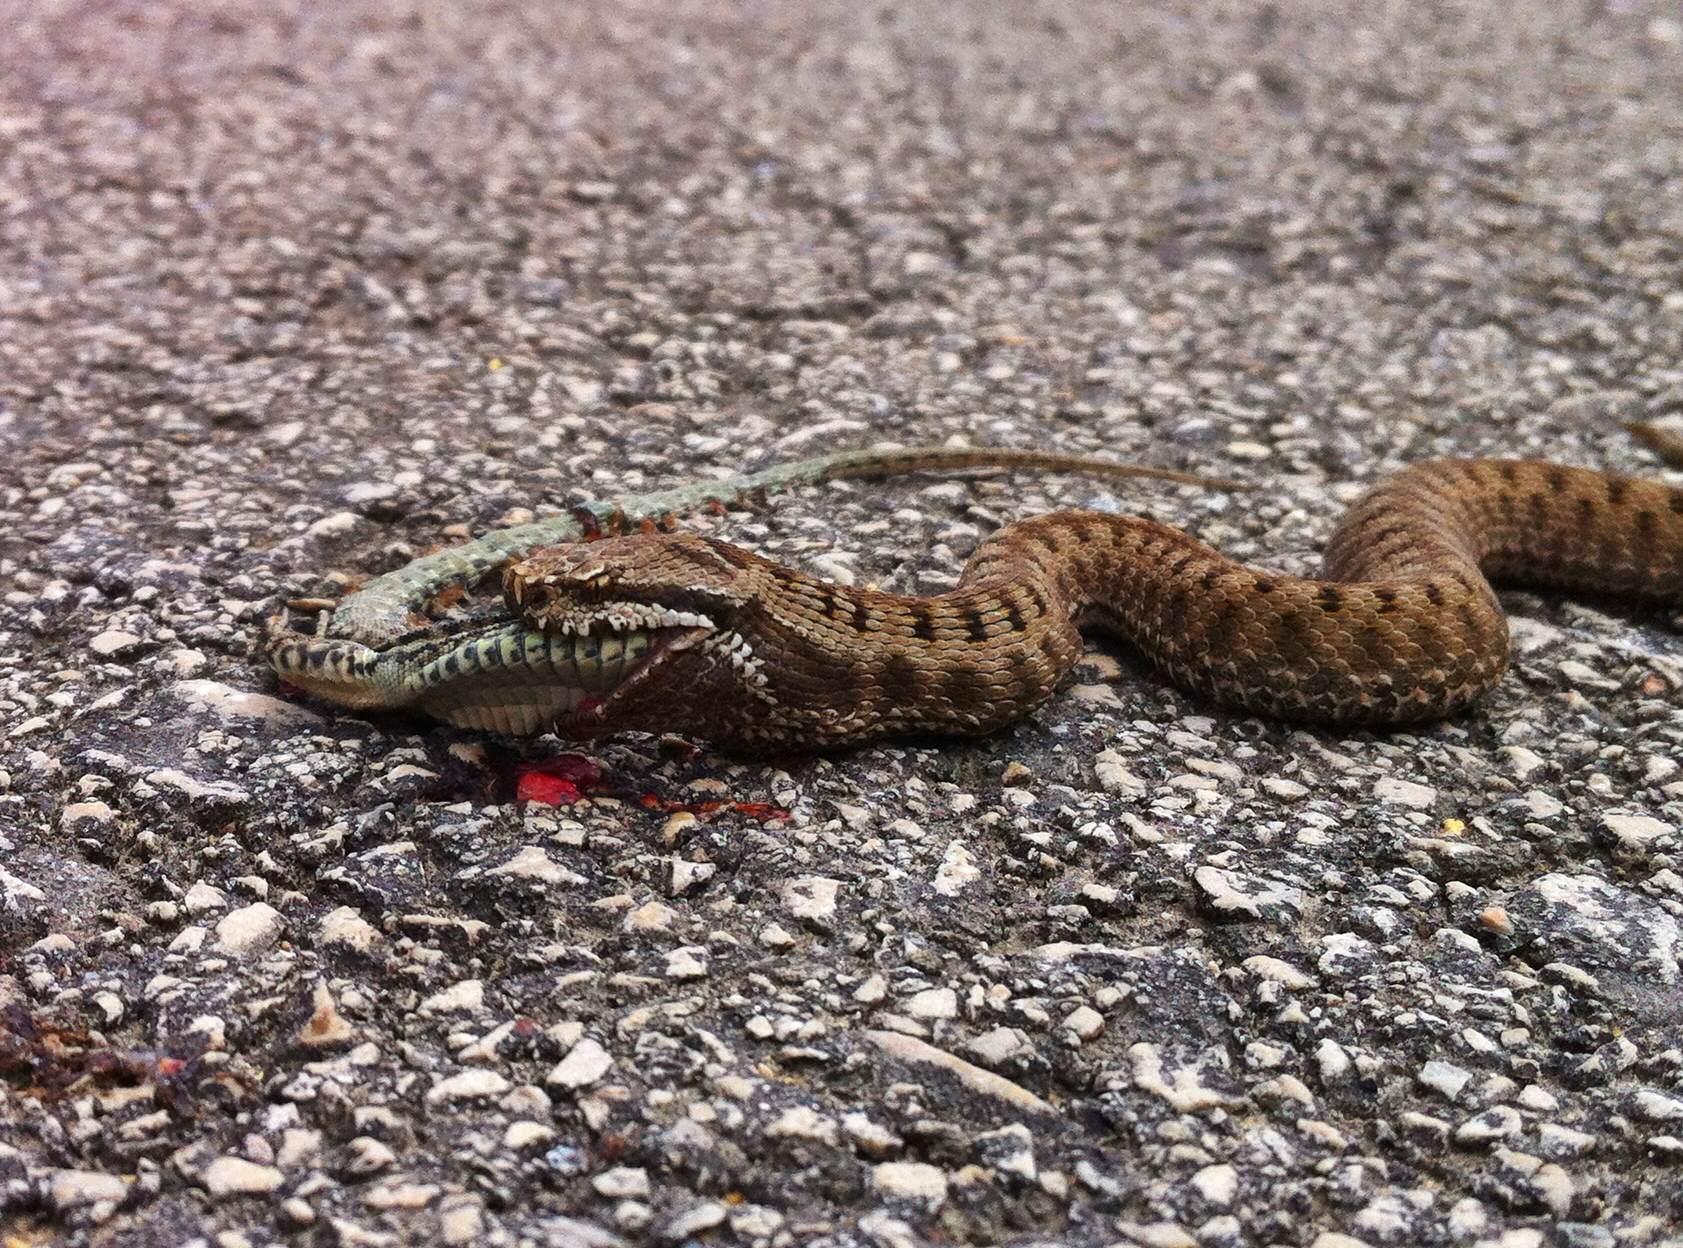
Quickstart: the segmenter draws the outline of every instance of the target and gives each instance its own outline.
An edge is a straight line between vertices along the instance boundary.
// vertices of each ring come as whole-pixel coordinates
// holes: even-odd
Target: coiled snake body
[[[506,615],[455,634],[423,635],[418,654],[284,638],[269,652],[278,672],[293,681],[303,647],[340,647],[339,671],[391,659],[409,671],[433,664],[432,706],[419,696],[410,702],[463,725],[591,737],[624,730],[675,732],[739,748],[827,748],[905,733],[984,733],[1022,716],[1050,695],[1081,652],[1080,629],[1091,625],[1127,638],[1173,681],[1213,700],[1266,715],[1330,723],[1395,724],[1446,716],[1465,708],[1498,682],[1508,663],[1508,627],[1489,580],[1683,603],[1683,491],[1660,483],[1531,460],[1442,460],[1414,465],[1381,482],[1351,508],[1330,540],[1321,580],[1276,575],[1243,567],[1181,531],[1143,518],[1065,510],[1005,526],[975,551],[957,588],[938,597],[907,597],[833,585],[721,542],[692,535],[649,532],[542,548],[520,558],[505,574]],[[349,704],[371,686],[371,677],[327,674],[325,696]],[[583,649],[611,656],[579,666]]]

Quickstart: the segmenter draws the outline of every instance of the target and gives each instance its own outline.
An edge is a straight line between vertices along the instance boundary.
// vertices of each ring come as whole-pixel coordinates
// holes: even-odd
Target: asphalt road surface
[[[1590,1248],[1676,1242],[1683,1213],[1683,642],[1667,613],[1514,592],[1515,669],[1478,714],[1411,733],[1311,732],[1229,713],[1165,686],[1122,645],[1099,641],[1060,697],[998,737],[747,761],[636,736],[569,750],[342,712],[287,695],[249,653],[262,621],[288,596],[332,597],[424,550],[536,513],[848,445],[955,441],[1090,450],[1248,480],[1242,499],[1056,477],[927,478],[803,489],[764,508],[690,523],[834,578],[933,592],[992,527],[1055,505],[1144,509],[1242,557],[1300,574],[1360,486],[1407,461],[1442,454],[1525,454],[1659,475],[1622,420],[1683,421],[1683,17],[1668,3],[1465,5],[82,3],[6,0],[0,27],[0,1237],[12,1246],[862,1244]]]

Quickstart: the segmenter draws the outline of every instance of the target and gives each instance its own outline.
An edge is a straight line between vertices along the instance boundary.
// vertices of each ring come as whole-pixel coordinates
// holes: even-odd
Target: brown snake
[[[1327,548],[1322,580],[1279,575],[1244,567],[1179,530],[1142,518],[1063,510],[1001,528],[973,554],[956,589],[933,597],[909,597],[832,585],[722,542],[685,534],[640,534],[535,551],[508,570],[504,593],[510,612],[548,635],[638,631],[653,637],[646,653],[611,690],[574,708],[555,726],[564,735],[590,737],[625,730],[674,732],[741,748],[825,748],[905,733],[985,733],[1022,716],[1050,695],[1081,652],[1080,628],[1090,625],[1124,636],[1176,683],[1217,702],[1280,718],[1349,724],[1396,724],[1447,716],[1467,707],[1500,680],[1509,659],[1508,628],[1489,581],[1683,602],[1683,489],[1606,473],[1519,460],[1445,460],[1416,464],[1377,484],[1341,520]]]

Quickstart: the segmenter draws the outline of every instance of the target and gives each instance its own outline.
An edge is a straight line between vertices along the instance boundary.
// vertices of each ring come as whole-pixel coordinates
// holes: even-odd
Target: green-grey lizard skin
[[[505,529],[419,559],[374,580],[339,604],[322,635],[306,635],[272,624],[263,653],[280,679],[315,698],[356,710],[417,710],[457,726],[521,735],[541,731],[583,701],[614,686],[645,652],[651,633],[641,630],[584,637],[555,635],[529,628],[501,607],[452,624],[417,623],[421,606],[450,586],[472,583],[506,562],[543,547],[574,542],[827,480],[880,478],[926,471],[984,467],[1076,472],[1100,476],[1157,479],[1209,489],[1240,490],[1234,482],[1088,456],[1008,448],[926,447],[842,451],[715,480],[579,508],[573,513]]]

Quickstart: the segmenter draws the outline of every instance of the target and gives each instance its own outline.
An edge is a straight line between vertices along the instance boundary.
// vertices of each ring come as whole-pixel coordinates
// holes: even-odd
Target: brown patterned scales
[[[642,534],[533,552],[508,571],[504,592],[511,613],[550,636],[646,636],[648,648],[617,684],[566,712],[556,730],[585,738],[628,729],[682,733],[741,748],[824,748],[906,733],[984,733],[1018,718],[1049,696],[1081,652],[1080,628],[1094,626],[1126,637],[1176,683],[1223,703],[1267,715],[1328,723],[1395,724],[1447,716],[1468,706],[1498,682],[1508,662],[1507,624],[1488,580],[1683,603],[1683,490],[1648,481],[1533,461],[1445,460],[1415,465],[1378,484],[1344,517],[1328,545],[1322,580],[1277,575],[1245,568],[1179,530],[1142,518],[1070,510],[1028,519],[1001,529],[978,549],[953,592],[920,598],[838,587],[732,546],[693,535]]]

